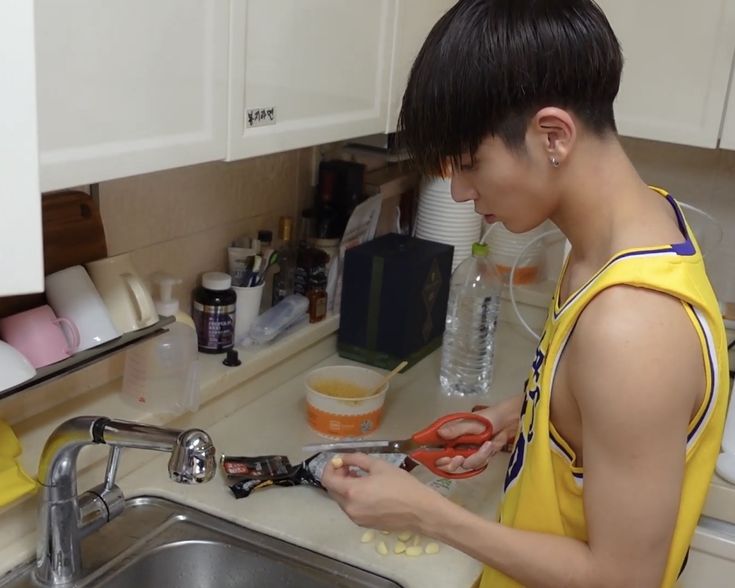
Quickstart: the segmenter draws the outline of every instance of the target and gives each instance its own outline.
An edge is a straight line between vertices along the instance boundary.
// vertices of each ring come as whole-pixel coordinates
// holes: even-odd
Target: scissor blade
[[[389,441],[374,441],[367,440],[363,441],[348,441],[329,443],[304,445],[301,449],[305,452],[353,452],[376,453],[394,453],[402,451],[402,447],[401,442]]]

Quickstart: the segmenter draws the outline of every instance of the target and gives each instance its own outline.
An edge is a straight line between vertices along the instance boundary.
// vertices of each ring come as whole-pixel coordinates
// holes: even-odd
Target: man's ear
[[[544,107],[537,112],[530,122],[528,130],[532,141],[541,147],[551,163],[556,167],[562,164],[568,157],[575,143],[577,136],[577,127],[575,121],[568,111],[555,107]]]

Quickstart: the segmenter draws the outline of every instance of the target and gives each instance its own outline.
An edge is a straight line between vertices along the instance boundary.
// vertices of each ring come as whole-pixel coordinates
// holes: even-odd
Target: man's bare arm
[[[656,588],[660,587],[679,506],[689,416],[704,386],[701,349],[692,325],[680,302],[663,294],[617,286],[600,294],[586,309],[569,344],[565,361],[571,361],[570,382],[583,421],[584,481],[584,500],[589,536],[588,542],[511,529],[483,520],[451,504],[433,505],[424,529],[530,587],[596,587],[629,586]]]

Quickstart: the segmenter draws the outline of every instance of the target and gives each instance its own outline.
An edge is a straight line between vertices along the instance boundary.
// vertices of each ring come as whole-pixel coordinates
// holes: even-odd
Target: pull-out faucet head
[[[215,448],[209,435],[203,431],[196,429],[191,429],[181,433],[178,437],[168,464],[168,469],[171,479],[179,483],[189,484],[206,482],[212,479],[216,472]]]

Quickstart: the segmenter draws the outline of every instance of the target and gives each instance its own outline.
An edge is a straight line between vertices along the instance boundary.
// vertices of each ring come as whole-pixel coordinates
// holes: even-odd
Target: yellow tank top
[[[559,304],[559,280],[525,388],[525,396],[515,447],[508,466],[499,517],[501,524],[515,528],[587,540],[587,532],[583,505],[584,469],[575,465],[575,455],[568,443],[558,434],[550,420],[550,399],[556,367],[575,324],[585,307],[601,290],[616,285],[625,284],[664,292],[680,299],[698,334],[706,367],[706,391],[702,404],[689,425],[685,472],[679,511],[662,586],[673,587],[684,562],[706,496],[720,446],[726,412],[729,383],[727,343],[719,307],[706,274],[699,247],[674,199],[663,190],[655,189],[670,202],[676,213],[680,229],[687,238],[684,242],[657,247],[628,249],[617,253],[582,287],[570,296],[563,306]],[[494,569],[486,566],[480,588],[517,587],[521,585]]]

